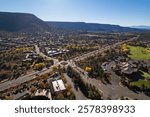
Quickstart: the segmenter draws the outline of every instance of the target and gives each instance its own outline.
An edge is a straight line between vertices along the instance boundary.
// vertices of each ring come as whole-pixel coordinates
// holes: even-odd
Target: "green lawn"
[[[149,89],[150,87],[150,82],[146,80],[149,79],[150,79],[150,74],[143,71],[140,72],[144,73],[142,75],[144,78],[144,80],[139,80],[134,82],[130,82],[131,87],[132,86],[136,86],[140,88],[141,87],[144,85],[145,87]]]
[[[143,74],[142,76],[146,79],[150,79],[150,73],[148,73],[141,71]]]
[[[130,53],[129,57],[133,59],[142,60],[150,60],[150,48],[146,48],[137,46],[138,47],[133,46],[129,46],[128,44],[129,50],[130,48]]]
[[[130,85],[133,86],[142,87],[143,85],[147,88],[150,88],[150,82],[148,82],[144,80],[138,80],[140,81],[131,82]]]

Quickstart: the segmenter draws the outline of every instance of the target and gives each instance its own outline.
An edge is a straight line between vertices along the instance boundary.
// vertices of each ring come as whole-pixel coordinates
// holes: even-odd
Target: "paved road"
[[[37,74],[41,75],[49,72],[52,71],[53,66],[56,66],[60,64],[58,61],[59,60],[54,59],[54,65],[50,67],[52,68],[49,69],[45,68],[41,71],[37,71],[24,76],[22,76],[16,79],[11,80],[1,83],[0,84],[0,91],[3,91],[12,87],[14,87],[20,85],[22,83],[32,80],[36,78],[36,74]],[[48,58],[46,59],[51,59],[51,58],[45,55],[41,52],[40,51],[37,45],[35,45],[36,53],[41,55],[42,56]]]
[[[71,79],[72,78],[69,78],[67,74],[64,74],[64,75],[67,80],[69,85],[70,84],[72,87],[72,89],[75,94],[76,98],[76,100],[87,100],[89,98],[86,98],[80,90],[78,87],[78,90],[75,89],[74,84]]]
[[[24,82],[34,79],[34,75],[38,73],[39,72],[35,72],[21,77],[20,77],[17,79],[10,80],[6,82],[1,83],[0,86],[0,91],[2,91],[8,89],[12,87],[14,87]]]
[[[51,69],[44,69],[41,71],[33,72],[33,73],[23,76],[20,77],[16,79],[10,80],[6,82],[1,83],[0,86],[0,91],[2,91],[10,88],[13,87],[17,86],[25,82],[30,81],[36,78],[36,74],[42,75],[41,74],[49,73],[49,72],[53,70]]]
[[[107,66],[109,67],[106,67],[109,73],[110,72],[112,75],[112,79],[111,83],[113,84],[106,84],[108,85],[103,84],[100,80],[97,80],[93,78],[92,80],[92,78],[88,78],[88,76],[86,72],[82,69],[81,68],[76,66],[76,65],[72,63],[73,68],[80,73],[81,77],[83,78],[85,82],[89,83],[95,86],[100,90],[98,91],[102,91],[103,93],[103,99],[108,99],[106,98],[111,97],[111,99],[117,99],[122,96],[127,97],[134,99],[145,100],[150,100],[150,97],[149,97],[142,93],[136,93],[130,90],[126,87],[122,87],[119,85],[120,81],[120,77],[115,74],[111,68],[114,64],[114,62],[109,63]]]
[[[55,59],[50,57],[39,51],[41,50],[39,49],[38,45],[33,45],[35,46],[35,50],[37,54],[41,55],[42,57],[47,59],[48,60],[53,60],[55,65],[56,64],[59,62],[57,59]]]
[[[125,95],[130,97],[134,97],[140,99],[148,99],[150,98],[142,94],[136,94],[131,91],[128,89],[124,87],[120,87],[118,84],[112,85],[105,85],[99,81],[94,79],[87,79],[87,77],[89,76],[81,74],[82,78],[87,82],[93,84],[91,85],[95,85],[98,89],[103,91],[104,93],[104,99],[106,99],[109,95],[112,96],[112,99],[116,99],[119,96],[123,96]],[[103,49],[94,51],[87,54],[85,54],[79,57],[77,57],[73,59],[67,61],[69,65],[70,65],[75,68],[78,72],[81,71],[82,71],[82,69],[76,66],[73,61],[76,60],[81,60],[91,56],[94,56],[96,54],[101,53],[111,48],[126,42],[129,41],[137,39],[139,36],[133,38],[132,39],[121,42],[119,42],[113,45],[107,46],[104,48]],[[2,91],[11,87],[13,87],[30,80],[34,79],[36,74],[39,73],[39,72],[35,72],[28,75],[17,78],[19,79],[13,80],[6,82],[0,84],[0,91]],[[36,52],[44,57],[48,58],[46,59],[51,59],[51,58],[47,56],[40,52],[40,51],[37,45],[35,45],[36,51]],[[45,70],[40,72],[40,75],[41,74],[47,73],[51,71],[51,69],[45,69]],[[81,97],[76,97],[79,98],[84,99],[86,97],[81,96],[81,93],[79,92],[75,92],[77,96],[78,95],[80,94]],[[59,61],[55,59],[54,66],[58,65],[62,62],[57,62]],[[115,79],[118,80],[117,76],[114,75],[114,80],[115,81]],[[73,81],[69,81],[71,85],[71,83]],[[114,82],[114,83],[118,83],[116,82]]]
[[[68,61],[68,62],[73,61],[77,61],[84,60],[86,58],[97,55],[98,54],[100,54],[106,51],[107,50],[112,49],[110,48],[115,48],[115,47],[124,43],[138,39],[140,36],[139,35],[137,36],[132,38],[121,42],[118,42],[112,45],[109,45],[105,47],[98,50],[93,51],[86,54],[84,54],[82,55],[69,60]]]
[[[103,92],[103,98],[106,99],[108,98],[108,96],[112,98],[113,99],[119,99],[117,98],[123,96],[139,99],[143,100],[141,99],[149,100],[150,98],[150,97],[149,97],[142,93],[136,93],[130,90],[126,87],[122,87],[119,85],[120,81],[120,77],[115,74],[111,69],[111,68],[114,64],[114,62],[112,62],[108,65],[107,69],[112,75],[112,85],[108,84],[106,85],[101,82],[101,81],[94,79],[88,78],[88,76],[84,70],[79,67],[76,66],[74,62],[75,61],[79,61],[99,53],[102,53],[107,50],[111,48],[110,47],[110,46],[106,46],[106,47],[100,50],[99,50],[85,54],[79,57],[73,58],[75,59],[68,60],[68,65],[72,66],[75,70],[79,72],[84,80],[84,81],[96,86],[99,90]],[[129,41],[131,41],[135,40],[140,37],[138,36],[136,37],[129,39],[131,40],[126,40],[122,42],[119,42],[111,46],[111,47],[115,47]],[[85,74],[82,74],[83,73]]]

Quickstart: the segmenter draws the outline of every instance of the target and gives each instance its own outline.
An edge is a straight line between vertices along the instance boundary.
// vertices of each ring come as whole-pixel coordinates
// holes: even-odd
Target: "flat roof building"
[[[56,92],[62,91],[66,89],[62,80],[56,80],[52,82],[53,88],[55,93]]]
[[[36,91],[35,96],[44,96],[50,99],[51,101],[52,99],[52,98],[50,90],[48,90],[42,89],[44,90],[41,89],[40,91],[40,89]]]

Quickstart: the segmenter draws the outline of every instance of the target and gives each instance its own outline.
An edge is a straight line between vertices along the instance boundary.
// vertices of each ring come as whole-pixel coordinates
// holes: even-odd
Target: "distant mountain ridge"
[[[76,22],[54,22],[50,21],[46,22],[40,19],[34,15],[33,14],[23,13],[16,13],[4,12],[0,12],[0,31],[18,32],[34,32],[41,31],[39,32],[58,30],[63,29],[72,30],[76,30],[93,31],[106,31],[123,32],[138,32],[143,30],[127,27],[122,27],[118,25],[102,24],[94,23]]]
[[[21,13],[16,13],[4,12],[0,12],[0,30],[3,31],[18,32],[27,32],[42,31],[50,30],[50,28],[45,22],[38,18],[34,15],[33,14]]]
[[[140,31],[142,30],[128,27],[123,27],[118,25],[104,24],[93,23],[77,22],[59,22],[47,21],[47,24],[49,24],[49,26],[53,26],[53,27],[65,29],[72,30],[79,30],[94,31],[108,31],[123,32],[133,32]]]
[[[139,26],[131,26],[131,28],[135,28],[140,29],[150,30],[150,26],[141,25]]]

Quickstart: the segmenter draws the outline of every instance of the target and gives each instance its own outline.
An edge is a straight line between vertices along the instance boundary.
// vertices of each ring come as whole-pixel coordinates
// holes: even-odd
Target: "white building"
[[[66,89],[62,80],[55,80],[57,81],[53,81],[52,83],[54,91],[55,92],[57,92],[62,91]]]
[[[35,96],[44,96],[50,99],[51,101],[52,99],[52,98],[50,90],[46,90],[44,89],[42,90],[37,90],[35,94]]]

